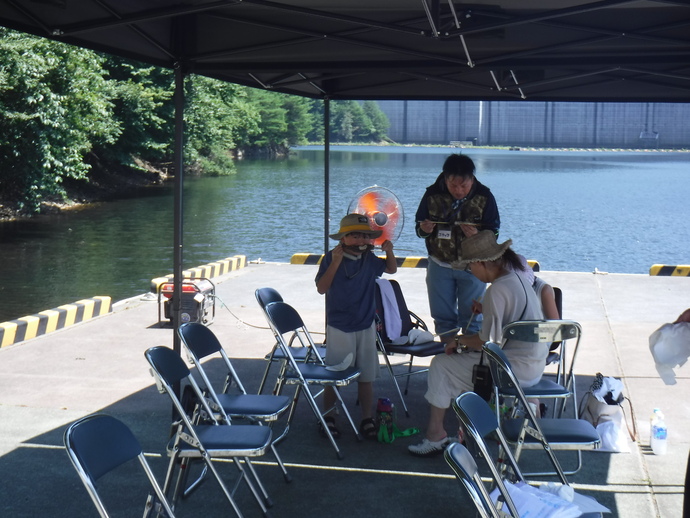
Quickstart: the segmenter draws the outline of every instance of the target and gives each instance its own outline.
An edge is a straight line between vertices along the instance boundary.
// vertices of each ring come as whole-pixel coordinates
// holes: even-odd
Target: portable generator
[[[181,289],[180,323],[197,322],[207,325],[211,324],[215,316],[215,286],[207,277],[197,279],[183,279]],[[162,305],[164,318],[172,323],[172,303],[174,287],[173,281],[160,284],[158,292],[158,315],[159,325],[161,321],[161,307]]]

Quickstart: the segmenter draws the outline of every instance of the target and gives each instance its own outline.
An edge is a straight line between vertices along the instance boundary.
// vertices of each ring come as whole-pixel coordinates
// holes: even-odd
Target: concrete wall
[[[513,146],[657,148],[690,148],[690,104],[634,103],[566,103],[514,101],[379,101],[379,105],[390,121],[389,137],[400,144],[448,144],[452,141],[467,141],[476,138],[478,145]],[[647,132],[647,137],[641,138],[642,132]]]

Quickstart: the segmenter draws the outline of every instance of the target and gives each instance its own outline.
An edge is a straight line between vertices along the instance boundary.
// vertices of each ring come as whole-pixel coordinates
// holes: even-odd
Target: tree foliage
[[[15,201],[20,208],[34,212],[45,199],[65,197],[65,182],[88,182],[92,176],[92,165],[114,170],[120,175],[135,171],[142,164],[164,165],[172,161],[174,126],[174,79],[172,71],[0,28],[0,199]],[[286,155],[290,147],[323,140],[323,102],[269,91],[244,87],[190,74],[185,80],[185,163],[187,172],[212,176],[234,172],[233,155],[238,152],[275,156]],[[389,122],[375,102],[335,101],[331,103],[331,139],[335,142],[378,142],[385,138]]]

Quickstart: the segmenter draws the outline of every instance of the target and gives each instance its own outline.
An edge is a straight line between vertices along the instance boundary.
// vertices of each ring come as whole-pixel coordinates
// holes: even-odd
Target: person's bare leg
[[[361,418],[362,420],[373,417],[373,382],[358,382],[358,396],[361,409]]]
[[[441,408],[430,405],[430,411],[429,420],[426,433],[426,437],[429,441],[436,442],[442,440],[447,436],[444,426],[444,421],[446,410],[445,408]]]

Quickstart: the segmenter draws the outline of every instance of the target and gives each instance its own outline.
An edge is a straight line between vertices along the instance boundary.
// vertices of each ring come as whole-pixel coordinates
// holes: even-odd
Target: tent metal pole
[[[174,202],[173,279],[172,315],[173,327],[173,348],[175,352],[180,353],[181,349],[180,339],[176,331],[180,324],[180,316],[182,289],[183,233],[183,212],[184,144],[184,82],[185,76],[182,65],[178,62],[174,70],[175,89],[174,94],[175,119],[174,130],[174,157],[173,168],[175,176],[174,183]]]
[[[328,234],[329,230],[329,223],[330,205],[329,201],[330,197],[330,99],[326,97],[324,100],[324,182],[324,254],[328,252],[329,248],[329,238]]]

